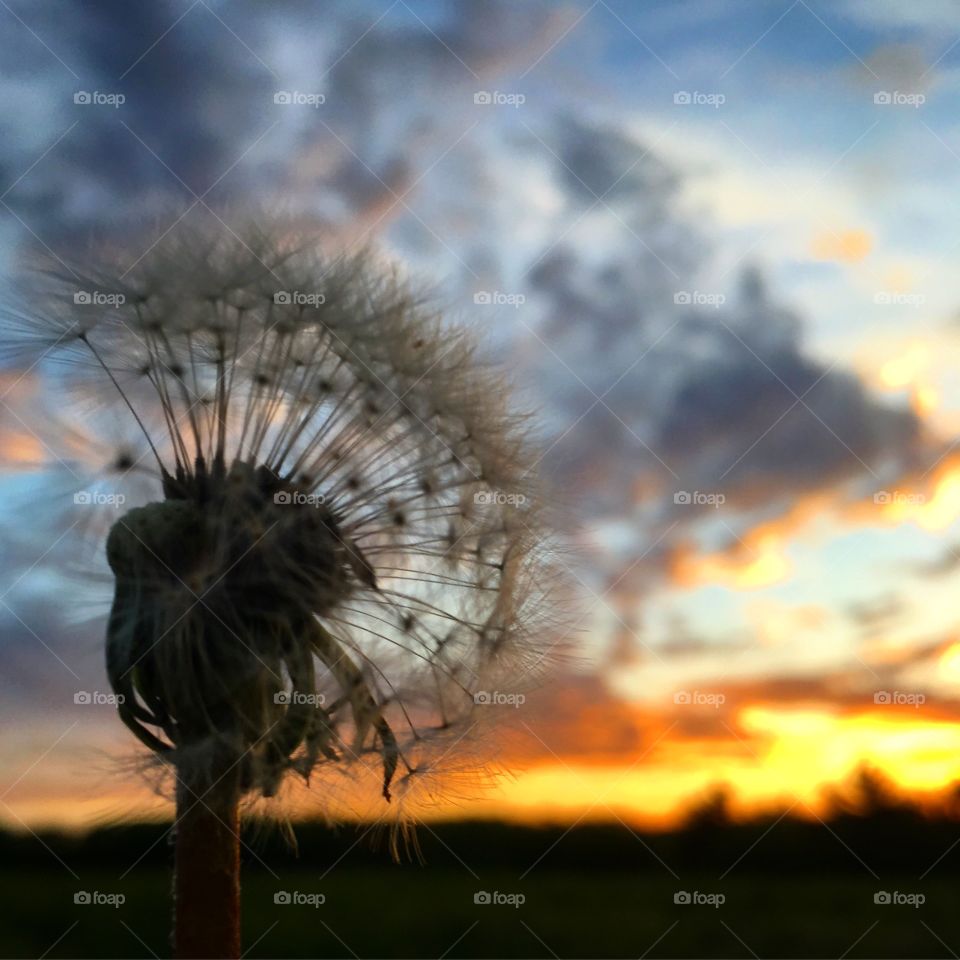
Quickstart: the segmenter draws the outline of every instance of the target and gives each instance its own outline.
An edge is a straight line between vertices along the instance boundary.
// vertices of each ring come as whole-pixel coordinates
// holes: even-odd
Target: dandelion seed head
[[[107,537],[107,557],[116,582],[107,640],[107,667],[125,724],[166,763],[201,771],[217,757],[235,757],[244,791],[272,797],[289,774],[308,780],[320,765],[379,763],[383,796],[443,767],[445,753],[462,757],[470,731],[487,723],[474,695],[498,683],[503,690],[532,681],[550,649],[555,605],[553,570],[523,422],[511,412],[503,382],[480,361],[473,339],[448,326],[370,252],[328,259],[273,227],[211,233],[180,225],[138,259],[46,278],[33,311],[10,314],[16,349],[63,365],[57,374],[78,393],[103,402],[140,429],[142,443],[117,450],[111,466],[120,473],[150,474],[152,493],[116,519]],[[95,304],[73,302],[76,287],[108,293]]]

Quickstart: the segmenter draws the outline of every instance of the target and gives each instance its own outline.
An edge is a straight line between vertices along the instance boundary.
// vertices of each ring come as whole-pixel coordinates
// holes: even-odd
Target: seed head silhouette
[[[441,754],[488,708],[477,692],[512,688],[543,661],[550,612],[549,553],[523,421],[512,413],[500,377],[478,360],[475,341],[450,328],[370,252],[327,259],[312,246],[288,241],[277,227],[211,232],[179,225],[135,262],[72,270],[50,279],[39,310],[21,318],[19,342],[71,359],[64,371],[94,397],[116,399],[120,412],[142,431],[144,455],[122,454],[123,470],[153,471],[155,496],[116,519],[105,545],[116,588],[107,633],[107,669],[123,721],[143,744],[201,790],[234,770],[240,794],[272,796],[288,774],[307,778],[321,764],[378,758],[384,799],[431,767],[431,742]]]

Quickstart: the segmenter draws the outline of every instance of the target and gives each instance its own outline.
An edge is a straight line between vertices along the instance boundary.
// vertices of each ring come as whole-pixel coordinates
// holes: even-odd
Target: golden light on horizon
[[[934,792],[960,779],[960,720],[926,716],[923,706],[873,705],[852,714],[823,702],[784,707],[756,701],[717,724],[716,735],[684,737],[668,725],[635,755],[627,754],[621,759],[555,755],[545,759],[511,764],[515,771],[488,790],[478,789],[467,804],[462,799],[432,804],[422,811],[427,820],[485,816],[520,823],[585,821],[616,818],[660,830],[674,826],[696,800],[721,783],[730,789],[734,812],[743,815],[798,803],[797,812],[825,812],[827,790],[841,788],[864,764],[877,770],[907,792]],[[9,795],[1,820],[12,830],[50,826],[79,830],[123,819],[163,819],[166,809],[160,799],[142,786],[119,780],[105,792],[102,783],[88,796],[77,796],[66,776],[62,791]],[[286,810],[293,817],[317,816],[317,797],[307,793]],[[957,642],[942,655],[938,669],[960,677],[960,646]]]
[[[802,794],[804,782],[816,784],[818,788],[849,775],[860,764],[869,763],[906,789],[931,790],[960,777],[960,722],[924,718],[919,705],[914,708],[916,718],[891,705],[851,715],[840,714],[829,708],[786,710],[760,706],[746,708],[739,717],[745,729],[755,734],[770,737],[771,745],[764,764],[766,772]]]
[[[735,724],[743,732],[730,740],[700,739],[673,742],[665,738],[651,753],[616,766],[552,762],[531,767],[497,788],[495,806],[507,819],[525,821],[618,816],[656,828],[673,826],[697,799],[721,783],[730,787],[735,812],[746,814],[799,802],[798,814],[806,808],[820,814],[826,811],[828,789],[842,787],[864,764],[882,773],[904,790],[924,793],[935,791],[960,777],[960,721],[930,720],[917,708],[915,717],[901,708],[877,706],[856,714],[844,714],[828,706],[781,708],[757,703],[739,710]]]

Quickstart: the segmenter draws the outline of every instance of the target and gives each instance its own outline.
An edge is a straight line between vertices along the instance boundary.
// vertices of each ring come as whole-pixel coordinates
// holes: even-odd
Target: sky
[[[871,764],[909,791],[938,791],[960,777],[960,645],[954,601],[960,569],[960,273],[960,127],[960,13],[946,0],[907,5],[890,0],[609,2],[293,2],[19,3],[0,4],[0,101],[7,131],[0,146],[0,269],[9,288],[33,259],[73,257],[104,236],[144,252],[181,217],[202,217],[227,229],[251,203],[281,210],[344,248],[371,242],[432,289],[450,322],[473,326],[516,383],[518,402],[537,413],[543,479],[575,542],[565,563],[578,600],[569,656],[550,683],[530,693],[503,733],[502,760],[513,776],[435,815],[501,815],[525,820],[606,817],[665,825],[714,786],[725,783],[742,811],[779,804],[817,813],[825,792]],[[0,823],[89,825],[119,815],[162,813],[164,804],[122,770],[137,757],[109,705],[73,702],[78,692],[106,691],[101,642],[106,601],[77,575],[76,558],[97,536],[72,505],[64,461],[45,437],[56,371],[25,370],[8,358],[0,374],[0,455],[3,459],[0,720]]]

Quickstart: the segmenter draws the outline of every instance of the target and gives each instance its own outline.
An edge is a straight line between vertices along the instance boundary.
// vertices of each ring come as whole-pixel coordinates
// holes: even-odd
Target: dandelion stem
[[[175,851],[175,956],[181,960],[195,958],[239,958],[240,947],[239,772],[235,763],[222,763],[205,777],[189,777],[181,771],[178,776]]]

